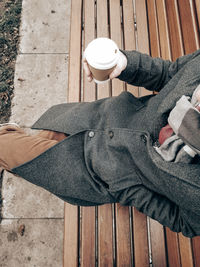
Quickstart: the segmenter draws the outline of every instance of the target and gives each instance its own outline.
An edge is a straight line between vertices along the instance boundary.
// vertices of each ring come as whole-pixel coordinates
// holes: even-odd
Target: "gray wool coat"
[[[155,219],[175,232],[181,232],[186,236],[191,237],[200,234],[200,166],[198,157],[192,164],[165,162],[155,150],[154,145],[158,139],[158,135],[161,127],[167,124],[167,120],[170,110],[174,107],[176,102],[183,94],[191,96],[200,81],[200,49],[192,54],[181,57],[175,62],[166,61],[133,51],[123,51],[129,61],[127,67],[118,78],[131,84],[142,86],[150,90],[160,91],[159,95],[137,98],[128,92],[123,92],[118,97],[107,98],[89,103],[66,103],[54,106],[44,113],[32,127],[36,129],[47,129],[66,133],[70,136],[29,162],[15,168],[11,170],[25,179],[46,189],[71,204],[88,206],[119,202],[123,205],[130,205],[135,207],[140,211]]]

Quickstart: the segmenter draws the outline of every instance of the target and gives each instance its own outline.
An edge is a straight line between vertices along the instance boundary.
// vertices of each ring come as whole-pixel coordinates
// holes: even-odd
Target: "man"
[[[174,231],[180,232],[189,237],[200,235],[200,163],[198,154],[199,114],[197,109],[191,111],[190,100],[200,82],[200,49],[194,53],[180,58],[175,62],[166,61],[133,51],[121,51],[119,62],[110,77],[112,79],[116,77],[133,85],[143,86],[148,89],[159,91],[158,95],[146,96],[138,99],[128,92],[124,92],[117,97],[103,99],[89,103],[72,103],[56,105],[51,108],[33,125],[33,129],[41,129],[45,130],[35,136],[27,136],[19,127],[10,125],[4,126],[0,129],[1,167],[10,171],[33,183],[43,187],[69,203],[88,206],[119,202],[123,205],[132,205],[140,211],[157,220]],[[162,127],[167,125],[169,116],[176,110],[176,102],[184,95],[189,106],[187,110],[191,113],[196,125],[191,124],[195,137],[194,143],[183,130],[180,137],[179,128],[176,134],[181,141],[196,153],[189,164],[184,162],[166,161],[158,151],[159,135],[162,131]],[[91,81],[92,77],[85,59],[84,66],[87,77]],[[179,126],[183,123],[186,113],[181,118]],[[23,149],[23,153],[18,152]]]

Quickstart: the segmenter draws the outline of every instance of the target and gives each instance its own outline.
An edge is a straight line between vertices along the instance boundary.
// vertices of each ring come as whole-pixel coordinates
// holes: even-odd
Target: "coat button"
[[[110,138],[112,139],[114,135],[113,131],[109,131],[109,133],[108,133]]]
[[[141,135],[141,139],[145,145],[147,142],[147,135],[143,134],[145,135]]]
[[[90,138],[93,138],[95,134],[93,131],[90,131],[88,135],[89,135]]]

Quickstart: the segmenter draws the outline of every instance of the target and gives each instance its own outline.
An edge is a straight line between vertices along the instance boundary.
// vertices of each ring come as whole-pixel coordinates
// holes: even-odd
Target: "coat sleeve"
[[[179,58],[174,62],[168,60],[164,60],[160,58],[154,58],[146,54],[141,53],[137,51],[122,51],[127,58],[127,66],[125,70],[118,77],[119,79],[136,86],[140,86],[144,87],[149,90],[153,91],[154,90],[159,92],[172,77],[187,63],[195,57],[200,54],[200,50],[198,50],[193,53],[183,56]]]
[[[200,216],[189,211],[183,210],[177,205],[166,197],[152,191],[148,189],[142,185],[138,185],[126,189],[116,193],[117,200],[123,205],[128,206],[134,206],[137,210],[158,221],[163,225],[169,227],[173,231],[178,232],[182,232],[184,236],[191,237],[195,236],[200,234]]]

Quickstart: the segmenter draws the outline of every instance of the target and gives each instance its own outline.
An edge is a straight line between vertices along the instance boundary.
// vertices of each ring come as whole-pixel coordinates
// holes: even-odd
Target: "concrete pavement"
[[[14,96],[12,104],[12,115],[9,121],[16,122],[28,132],[31,125],[47,108],[55,104],[66,102],[67,94],[68,60],[70,16],[70,12],[71,0],[44,0],[40,1],[36,0],[23,0],[23,5],[20,35],[21,35],[19,54],[17,58],[15,74],[15,85]],[[31,267],[35,266],[40,267],[62,267],[63,247],[64,213],[64,202],[48,192],[18,177],[5,173],[3,180],[2,194],[3,196],[3,208],[2,213],[3,219],[0,225],[0,267]]]

